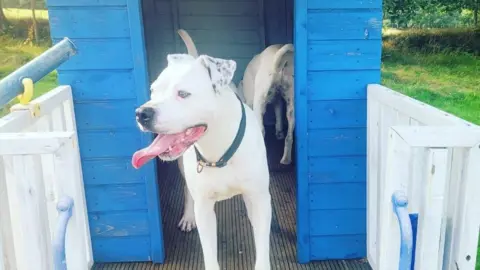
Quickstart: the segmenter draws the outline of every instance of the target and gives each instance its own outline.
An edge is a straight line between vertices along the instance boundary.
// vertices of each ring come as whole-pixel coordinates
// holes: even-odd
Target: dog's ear
[[[167,57],[167,64],[169,65],[184,62],[189,61],[193,61],[196,59],[192,56],[187,54],[168,54]]]
[[[213,85],[213,89],[217,92],[222,88],[230,84],[233,78],[236,68],[236,62],[233,60],[228,60],[217,58],[211,57],[206,55],[202,55],[197,59],[206,67],[208,71]]]

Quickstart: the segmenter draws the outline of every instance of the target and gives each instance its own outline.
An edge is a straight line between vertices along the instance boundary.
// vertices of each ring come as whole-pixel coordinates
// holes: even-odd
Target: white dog
[[[259,124],[253,111],[242,103],[229,86],[236,68],[236,62],[203,55],[197,58],[187,54],[169,54],[167,58],[168,64],[151,86],[151,100],[139,107],[136,111],[137,122],[141,130],[158,134],[150,146],[136,152],[132,159],[133,167],[138,168],[157,156],[164,161],[173,161],[183,156],[184,173],[187,186],[194,200],[194,212],[202,247],[206,270],[220,270],[217,255],[217,225],[214,203],[242,193],[253,229],[256,249],[255,270],[270,270],[269,247],[270,229],[272,213],[271,206],[271,196],[269,192],[269,173],[264,142]]]
[[[291,156],[293,140],[293,133],[295,125],[294,94],[294,62],[293,55],[294,49],[292,44],[284,45],[271,45],[259,54],[254,57],[248,64],[244,74],[243,80],[239,85],[244,95],[246,102],[254,111],[260,123],[263,136],[264,132],[263,118],[267,104],[273,102],[276,119],[275,130],[276,128],[276,137],[280,140],[285,138],[285,143],[283,156],[280,162],[286,165],[291,163]],[[286,101],[288,128],[286,137],[283,132],[283,126],[282,109],[280,96]]]
[[[194,202],[192,197],[186,185],[184,187],[184,208],[182,217],[180,221],[177,226],[184,232],[189,232],[197,227],[196,226],[194,211]],[[180,28],[177,32],[184,42],[186,46],[189,55],[193,56],[194,58],[198,58],[198,51],[193,41],[188,32]],[[242,92],[238,90],[233,82],[231,82],[230,86],[239,97],[240,97],[244,103],[245,99]],[[179,169],[181,173],[183,179],[185,179],[184,169],[183,162],[183,158],[181,157],[177,160]]]

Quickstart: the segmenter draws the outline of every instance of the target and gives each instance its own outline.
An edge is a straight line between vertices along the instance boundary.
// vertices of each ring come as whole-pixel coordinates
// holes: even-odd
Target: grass
[[[480,125],[480,85],[478,80],[480,72],[480,57],[467,54],[453,53],[436,54],[402,53],[385,47],[382,68],[382,83],[388,87],[427,103],[472,122]]]
[[[33,16],[31,10],[27,9],[11,8],[4,8],[4,13],[7,18],[11,20],[29,19]],[[37,9],[35,12],[36,18],[40,20],[48,20],[48,12],[47,10]]]

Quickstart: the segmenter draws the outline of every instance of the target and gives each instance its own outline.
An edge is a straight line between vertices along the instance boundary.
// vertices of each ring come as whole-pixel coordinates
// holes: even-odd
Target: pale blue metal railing
[[[68,222],[72,215],[72,209],[74,205],[73,199],[68,196],[63,196],[57,203],[57,210],[59,214],[58,216],[57,225],[54,235],[53,244],[55,270],[67,270],[65,250],[65,245],[66,229]]]
[[[76,48],[73,42],[67,38],[64,39],[40,55],[7,76],[0,81],[0,109],[17,96],[24,93],[23,79],[29,79],[34,83],[38,81],[54,70],[76,53]],[[57,204],[57,210],[59,214],[52,244],[53,248],[55,270],[67,270],[65,248],[66,229],[69,220],[72,215],[72,210],[74,203],[73,199],[68,196],[61,197]]]
[[[416,227],[417,214],[409,214],[408,209],[408,199],[405,193],[400,191],[396,191],[392,196],[392,203],[394,212],[396,215],[399,224],[400,234],[400,251],[399,270],[413,270],[414,264],[414,255]]]
[[[22,94],[24,88],[22,82],[23,79],[27,78],[31,79],[34,83],[38,81],[54,70],[76,53],[76,49],[72,41],[65,37],[64,39],[40,55],[7,76],[0,81],[0,108],[20,94]]]

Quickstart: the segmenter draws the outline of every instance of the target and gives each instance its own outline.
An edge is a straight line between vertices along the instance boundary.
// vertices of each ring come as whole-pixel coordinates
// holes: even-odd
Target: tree
[[[472,8],[474,16],[474,25],[477,26],[478,26],[478,15],[480,7],[480,0],[474,0],[470,1],[472,2]]]
[[[428,5],[436,5],[440,6],[445,7],[447,11],[460,11],[463,9],[467,9],[472,11],[473,13],[474,25],[478,27],[478,18],[480,7],[480,0],[421,0],[424,1]]]
[[[33,34],[36,45],[37,44],[39,43],[38,26],[35,12],[36,8],[36,0],[31,0],[31,4],[32,18],[32,22]]]
[[[3,0],[0,0],[0,30],[4,30],[6,27],[7,23],[8,23],[5,15],[3,11]]]
[[[385,0],[383,5],[384,9],[384,15],[389,18],[392,24],[393,25],[398,28],[404,28],[408,27],[408,23],[414,15],[418,7],[419,0]]]

